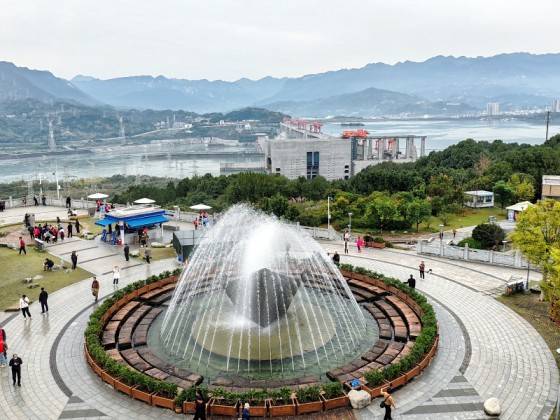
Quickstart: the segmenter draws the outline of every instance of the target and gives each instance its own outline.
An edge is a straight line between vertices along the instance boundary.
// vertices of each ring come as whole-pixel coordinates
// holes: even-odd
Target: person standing
[[[245,402],[242,412],[242,420],[250,420],[250,406],[248,402]]]
[[[97,302],[99,293],[100,285],[96,277],[94,275],[92,284],[91,287],[93,297],[94,295],[95,302]]]
[[[75,224],[76,230],[76,232],[79,236],[80,232],[80,228],[81,226],[78,219],[76,219]]]
[[[34,227],[30,225],[27,230],[28,230],[28,231],[30,235],[31,240],[33,241],[35,237],[34,234],[35,227],[34,229]]]
[[[42,204],[44,206],[48,205],[46,203],[46,197],[44,193],[41,198]]]
[[[425,279],[425,265],[424,261],[421,261],[420,266],[419,264],[419,269],[420,279]]]
[[[21,365],[23,364],[22,359],[17,356],[18,355],[14,353],[11,360],[10,359],[9,366],[11,367],[12,373],[13,384],[15,387],[16,383],[16,378],[17,380],[17,385],[21,387]]]
[[[145,248],[144,254],[146,262],[149,264],[150,264],[151,254],[151,249],[149,248]]]
[[[332,259],[334,263],[337,267],[340,265],[340,256],[336,250],[332,258]]]
[[[0,368],[6,367],[7,363],[6,356],[7,344],[6,344],[4,339],[0,336]]]
[[[64,241],[65,235],[64,229],[61,225],[60,227],[59,229],[59,233],[61,241]]]
[[[407,281],[408,286],[412,289],[415,289],[416,280],[415,279],[411,273],[410,276],[408,280]]]
[[[114,266],[113,271],[113,284],[114,286],[118,286],[120,275],[120,270],[118,266]]]
[[[28,315],[31,320],[31,315],[29,309],[29,299],[26,295],[22,295],[19,302],[19,307],[22,313],[24,318],[27,318]]]
[[[25,242],[21,236],[19,238],[19,255],[21,255],[22,251],[26,256],[26,246]]]
[[[71,208],[71,198],[72,197],[68,196],[66,198],[66,208]]]
[[[72,238],[73,234],[72,236],[73,230],[73,226],[71,222],[69,222],[67,226],[67,228],[68,238]]]
[[[37,196],[34,195],[33,198],[35,207],[36,206],[40,205],[39,204],[39,202]]]
[[[127,244],[125,244],[124,249],[124,256],[126,261],[128,262],[130,257],[130,252],[129,245]]]
[[[39,301],[41,305],[41,312],[42,314],[46,312],[48,312],[48,293],[42,286],[39,296]]]
[[[357,241],[356,239],[356,244],[358,252],[361,253],[361,249],[364,243],[364,242],[361,236],[358,236]]]
[[[457,231],[455,228],[452,230],[453,238],[454,239],[455,239]]]
[[[348,244],[350,237],[350,235],[348,231],[345,231],[343,238],[344,240],[344,253],[347,254],[349,253],[348,248]]]
[[[392,420],[392,410],[396,408],[395,402],[394,401],[391,395],[393,391],[392,392],[392,388],[389,387],[381,391],[382,396],[384,399],[381,404],[381,408],[385,408],[385,415],[383,419],[384,420]]]
[[[199,390],[196,391],[195,404],[195,414],[193,420],[206,420],[206,402],[202,394],[203,393]]]
[[[72,251],[71,255],[72,269],[73,270],[75,270],[77,265],[77,261],[78,259],[76,251]]]

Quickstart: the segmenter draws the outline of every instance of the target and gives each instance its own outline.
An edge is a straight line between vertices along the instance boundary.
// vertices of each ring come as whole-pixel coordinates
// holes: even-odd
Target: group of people
[[[49,243],[52,241],[56,243],[59,239],[63,241],[65,237],[72,238],[75,230],[78,235],[80,233],[81,225],[78,219],[73,222],[69,220],[65,229],[62,222],[58,216],[56,224],[43,224],[33,225],[31,222],[31,218],[29,214],[25,214],[24,222],[31,239],[39,239]]]
[[[193,224],[196,231],[200,226],[204,228],[208,227],[210,222],[209,216],[207,212],[205,211],[200,211],[198,215],[193,221]]]
[[[27,295],[23,294],[19,301],[19,308],[24,318],[25,319],[29,318],[31,320],[32,316],[29,309],[30,301]],[[49,309],[48,304],[48,293],[43,286],[39,294],[38,299],[41,305],[41,314],[48,313]]]
[[[21,366],[24,362],[22,360],[15,352],[9,362],[7,362],[7,356],[8,346],[6,340],[6,333],[4,329],[0,327],[0,368],[4,368],[9,365],[10,369],[11,367],[13,384],[15,386],[16,384],[21,387]]]

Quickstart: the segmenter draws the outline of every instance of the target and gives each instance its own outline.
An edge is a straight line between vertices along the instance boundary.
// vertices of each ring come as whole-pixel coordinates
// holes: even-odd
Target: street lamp
[[[503,252],[507,251],[506,250],[506,246],[507,240],[504,240],[502,241],[503,245]]]
[[[443,224],[439,224],[440,230],[440,241],[444,240],[443,239],[443,230],[444,226]]]
[[[349,222],[348,226],[349,230],[349,236],[351,236],[351,222],[352,212],[349,212],[348,214],[349,218]]]

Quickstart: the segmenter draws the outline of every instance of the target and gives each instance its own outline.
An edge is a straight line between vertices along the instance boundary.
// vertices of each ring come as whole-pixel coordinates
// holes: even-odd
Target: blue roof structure
[[[152,207],[137,207],[133,206],[127,208],[114,210],[106,214],[104,218],[95,222],[96,225],[105,226],[115,223],[124,222],[129,227],[134,229],[153,226],[170,220],[165,215],[165,210],[163,209]]]

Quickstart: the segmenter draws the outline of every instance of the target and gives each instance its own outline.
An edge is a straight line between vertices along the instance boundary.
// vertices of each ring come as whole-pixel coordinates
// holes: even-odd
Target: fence
[[[496,265],[518,268],[528,268],[529,264],[521,255],[517,250],[512,253],[506,253],[495,251],[472,249],[465,245],[465,248],[461,247],[449,245],[441,241],[435,241],[431,242],[424,240],[420,240],[417,244],[417,253],[424,255],[431,255],[445,258]]]

